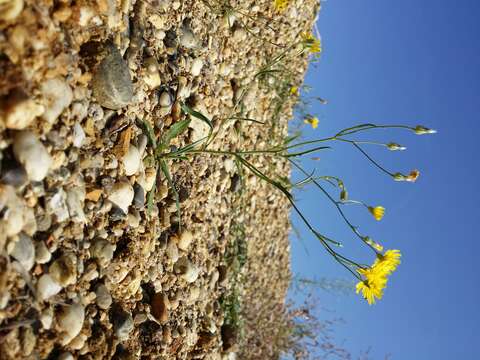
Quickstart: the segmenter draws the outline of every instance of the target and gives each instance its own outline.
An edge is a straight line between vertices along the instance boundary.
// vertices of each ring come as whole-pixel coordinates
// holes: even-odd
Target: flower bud
[[[401,151],[406,150],[406,147],[402,146],[399,144],[391,142],[386,145],[389,150],[394,151]]]
[[[436,133],[436,130],[427,128],[423,126],[419,125],[418,125],[412,130],[418,135],[428,134],[432,134]]]

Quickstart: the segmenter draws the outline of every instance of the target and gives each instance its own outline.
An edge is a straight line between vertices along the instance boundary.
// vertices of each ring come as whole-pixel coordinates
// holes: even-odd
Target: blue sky
[[[370,147],[366,149],[392,171],[407,172],[414,168],[420,169],[421,175],[417,183],[398,183],[382,175],[350,147],[340,144],[332,151],[320,153],[320,161],[303,162],[309,168],[317,167],[317,174],[338,175],[344,179],[351,197],[375,205],[382,205],[387,209],[385,218],[378,223],[361,207],[348,207],[348,216],[365,232],[388,248],[399,248],[403,253],[402,264],[392,277],[383,299],[377,305],[369,306],[358,296],[333,295],[318,291],[325,318],[342,317],[346,322],[335,327],[336,338],[354,353],[371,346],[373,358],[380,359],[389,352],[394,360],[453,359],[478,359],[479,288],[477,256],[480,252],[480,240],[476,231],[480,210],[479,172],[477,160],[480,104],[480,1],[403,0],[399,1],[373,0],[365,1],[329,0],[324,2],[317,24],[322,36],[323,52],[320,62],[309,70],[305,82],[314,88],[308,96],[320,96],[330,102],[326,105],[314,105],[312,111],[321,119],[317,130],[305,129],[309,138],[322,137],[342,128],[364,122],[422,124],[439,130],[437,135],[417,136],[404,131],[378,131],[361,139],[380,139],[397,142],[408,147],[406,152],[390,152],[381,148]],[[333,208],[313,188],[297,192],[298,203],[319,230],[345,243],[344,253],[364,262],[371,262],[371,255],[348,231]],[[319,244],[302,230],[303,242],[292,239],[292,259],[294,272],[305,277],[349,278],[349,274],[327,256]],[[296,217],[292,215],[294,226],[302,229]]]

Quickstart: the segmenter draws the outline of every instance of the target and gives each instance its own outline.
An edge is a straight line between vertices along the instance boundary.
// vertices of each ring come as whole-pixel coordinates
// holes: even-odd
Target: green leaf
[[[162,140],[160,145],[158,146],[162,149],[164,149],[168,147],[172,139],[176,138],[178,136],[185,131],[188,127],[190,123],[190,119],[184,119],[172,125],[168,130],[162,137]]]
[[[138,119],[141,123],[145,134],[148,138],[149,141],[152,147],[153,146],[155,149],[157,146],[157,144],[155,136],[154,131],[149,122],[145,120],[142,120]]]
[[[166,161],[162,159],[159,163],[160,163],[160,167],[167,180],[169,186],[174,194],[179,222],[179,228],[181,231],[181,211],[180,206],[179,195],[175,187],[170,173]]]
[[[212,133],[213,129],[213,125],[211,121],[205,116],[199,112],[194,110],[187,105],[183,103],[181,103],[181,108],[183,112],[192,116],[193,116],[206,123],[209,127],[210,128],[209,135]]]

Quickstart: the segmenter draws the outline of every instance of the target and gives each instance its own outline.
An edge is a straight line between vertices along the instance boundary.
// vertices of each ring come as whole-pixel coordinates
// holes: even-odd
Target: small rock
[[[45,120],[51,124],[53,124],[63,111],[66,108],[70,105],[73,99],[73,93],[70,87],[66,82],[66,81],[60,78],[53,78],[55,79],[50,79],[41,84],[41,91],[46,103],[46,107],[45,111],[42,116]]]
[[[3,122],[6,128],[18,130],[22,130],[32,124],[33,120],[44,112],[44,107],[20,92],[14,92],[14,93],[3,106],[3,112],[0,112],[0,118]]]
[[[198,277],[200,273],[200,268],[199,268],[191,262],[188,258],[184,257],[182,257],[175,263],[174,268],[175,272],[180,275],[183,279],[189,283],[193,283]]]
[[[73,130],[73,138],[72,142],[74,147],[80,148],[82,145],[86,137],[85,131],[83,129],[81,125],[77,122],[78,123],[75,123]]]
[[[37,340],[32,328],[33,327],[24,327],[21,332],[21,338],[20,336],[21,342],[22,352],[24,356],[28,357],[33,351]]]
[[[0,310],[1,310],[5,309],[8,304],[9,300],[10,300],[11,296],[10,292],[5,290],[6,291],[0,291]]]
[[[105,266],[112,260],[113,256],[116,246],[103,239],[97,239],[90,248],[90,252],[92,257],[96,258],[101,266]]]
[[[69,213],[67,203],[67,195],[65,191],[61,187],[56,189],[51,193],[47,195],[46,202],[46,209],[48,213],[55,215],[56,221],[59,222],[63,222],[69,218]]]
[[[168,297],[164,294],[160,293],[156,293],[153,297],[152,299],[151,306],[151,311],[153,316],[162,324],[166,323],[168,321],[169,317],[169,313],[168,309],[169,307],[169,302]]]
[[[37,283],[37,295],[40,301],[44,301],[52,296],[56,295],[62,290],[62,286],[61,286],[48,274],[43,274],[39,279]]]
[[[173,102],[172,97],[168,91],[163,91],[160,96],[159,99],[159,103],[161,107],[167,108],[171,107]]]
[[[79,334],[82,328],[84,320],[85,315],[85,311],[83,306],[79,304],[74,304],[72,305],[68,305],[62,306],[61,310],[57,316],[57,322],[59,327],[63,332],[63,336],[61,340],[61,345],[65,346]]]
[[[178,248],[184,251],[187,251],[193,239],[193,236],[191,232],[189,231],[183,231],[180,235],[178,241],[178,245],[177,243]]]
[[[73,355],[69,352],[64,352],[60,354],[56,359],[57,360],[74,360],[74,359]]]
[[[35,259],[35,250],[34,245],[32,239],[28,236],[22,233],[20,233],[17,240],[14,245],[13,249],[9,254],[19,262],[23,266],[27,272],[33,267]]]
[[[112,303],[112,298],[106,286],[102,284],[101,284],[96,287],[95,291],[96,297],[96,303],[98,307],[105,310],[109,308],[111,308],[110,307]]]
[[[54,281],[55,281],[62,286],[65,287],[72,284],[76,282],[77,268],[77,259],[73,253],[67,253],[58,259],[54,261],[52,265],[51,264],[49,268],[49,272]]]
[[[12,159],[3,159],[1,166],[1,181],[2,183],[14,186],[16,188],[21,188],[27,183],[28,179],[27,174],[24,168],[16,161]]]
[[[143,155],[148,144],[148,137],[144,134],[140,134],[137,139],[137,146],[139,151],[141,155]]]
[[[179,258],[179,255],[177,246],[172,237],[168,242],[166,250],[166,253],[169,258],[172,262],[172,263],[176,263]]]
[[[200,75],[201,71],[203,67],[203,60],[200,58],[195,58],[192,63],[191,68],[191,73],[193,77]]]
[[[51,254],[46,245],[44,241],[37,241],[35,244],[35,259],[37,263],[42,264],[48,263],[51,259]]]
[[[197,47],[198,43],[198,41],[195,36],[191,29],[188,26],[184,25],[181,29],[181,34],[179,39],[180,45],[188,49],[191,49]]]
[[[141,161],[141,154],[138,149],[134,145],[130,145],[127,152],[122,159],[122,161],[125,171],[125,175],[128,176],[134,175],[139,169]]]
[[[10,21],[15,19],[22,11],[24,6],[24,0],[2,0],[1,5],[0,20],[6,21]]]
[[[39,319],[44,329],[49,330],[51,327],[53,320],[53,312],[51,308],[46,308],[41,314]]]
[[[16,195],[15,190],[12,186],[6,185],[0,185],[0,211],[4,212],[0,222],[4,228],[7,236],[11,237],[18,234],[24,226],[25,222],[25,206],[22,200]]]
[[[154,89],[160,86],[161,82],[159,71],[158,69],[159,65],[155,58],[151,57],[152,58],[148,58],[145,62],[145,74],[143,78],[144,81],[150,89]]]
[[[107,54],[98,66],[94,75],[92,82],[93,94],[100,105],[109,109],[118,110],[129,104],[133,97],[133,86],[128,66],[117,48],[113,44],[108,44],[105,48]]]
[[[116,337],[121,341],[128,339],[130,332],[134,329],[134,324],[133,319],[131,314],[122,310],[115,312],[113,316],[113,324],[115,332]]]
[[[142,209],[144,208],[145,200],[145,192],[143,188],[140,184],[136,183],[134,185],[134,193],[133,206],[137,208],[138,209]]]
[[[187,78],[183,76],[179,76],[178,81],[177,95],[177,99],[178,99],[182,100],[187,98],[190,96],[191,88],[188,84],[188,82]]]
[[[137,210],[133,210],[135,211],[130,212],[127,217],[128,225],[133,228],[138,228],[140,224],[141,219],[140,215]]]
[[[66,205],[67,203],[68,212],[72,221],[78,223],[86,223],[86,219],[85,214],[83,209],[84,207],[84,202],[86,195],[85,186],[76,186],[68,189],[67,194]]]
[[[118,181],[113,187],[112,191],[108,197],[111,202],[117,206],[126,214],[128,213],[128,209],[132,202],[134,197],[134,192],[133,188],[129,182],[125,181]]]
[[[30,180],[35,181],[42,181],[47,174],[52,163],[52,159],[42,143],[37,138],[31,131],[21,131],[14,136],[13,151],[16,159],[23,165]]]
[[[147,192],[151,191],[155,183],[157,175],[156,169],[154,168],[149,168],[145,169],[145,176],[144,183],[145,181],[144,187],[143,185],[145,191]]]

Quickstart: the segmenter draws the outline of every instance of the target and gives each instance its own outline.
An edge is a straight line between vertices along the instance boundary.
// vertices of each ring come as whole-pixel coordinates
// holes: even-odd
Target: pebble
[[[144,208],[145,200],[145,192],[143,188],[140,184],[136,183],[135,183],[133,189],[134,187],[134,193],[133,206],[138,209],[142,209]]]
[[[52,159],[44,146],[37,138],[33,132],[27,131],[21,131],[14,136],[13,152],[16,158],[24,167],[29,179],[33,181],[42,181],[47,174],[52,163]]]
[[[159,103],[161,107],[171,107],[173,103],[172,98],[172,97],[168,91],[163,91],[160,96],[159,99]]]
[[[0,310],[2,310],[6,308],[11,297],[11,296],[10,292],[5,290],[0,292]]]
[[[200,268],[193,264],[188,258],[184,257],[183,257],[178,260],[174,266],[174,268],[175,272],[181,276],[186,282],[191,283],[195,282],[195,281],[198,277],[200,273]]]
[[[150,192],[155,184],[155,183],[157,175],[156,169],[154,168],[147,168],[145,171],[144,186],[143,186],[146,192]]]
[[[85,132],[80,124],[78,122],[76,123],[75,124],[73,130],[73,138],[72,142],[73,146],[78,148],[82,147],[83,144],[85,140],[86,136]]]
[[[28,180],[27,174],[24,168],[16,161],[12,159],[3,159],[1,166],[1,181],[2,183],[14,186],[16,188],[20,188],[24,186]]]
[[[203,60],[200,58],[195,58],[192,63],[191,68],[191,73],[193,77],[200,75],[201,71],[203,67]]]
[[[39,319],[44,329],[49,330],[51,327],[53,320],[53,310],[50,308],[46,308],[41,314]]]
[[[73,253],[66,253],[52,263],[49,268],[49,273],[55,282],[64,287],[75,283],[77,274],[77,259]]]
[[[38,116],[42,115],[45,110],[43,106],[35,102],[34,100],[27,97],[21,93],[16,93],[8,99],[5,105],[2,113],[0,113],[0,118],[7,129],[22,130],[31,125],[34,119]]]
[[[141,160],[141,154],[139,150],[134,145],[130,145],[127,152],[122,159],[122,161],[125,171],[125,175],[127,176],[131,176],[138,172],[140,166]]]
[[[14,244],[14,246],[10,254],[13,258],[17,260],[23,266],[26,271],[28,271],[33,267],[35,260],[35,250],[34,245],[32,239],[28,236],[22,233],[20,233],[17,240]]]
[[[119,208],[126,214],[128,213],[128,208],[132,203],[134,196],[134,192],[133,188],[129,182],[125,181],[120,181],[115,183],[109,196],[108,195],[108,199]]]
[[[184,25],[183,25],[181,29],[181,34],[179,39],[180,45],[188,49],[191,49],[197,47],[198,43],[198,41],[195,36],[193,32],[188,26]]]
[[[0,20],[9,21],[13,20],[20,14],[23,9],[24,5],[24,0],[5,0],[1,3],[2,7],[2,11],[0,13]]]
[[[169,258],[172,262],[172,263],[176,263],[179,258],[179,255],[177,246],[172,237],[168,242],[166,250],[166,253]]]
[[[37,283],[37,295],[40,301],[44,301],[52,296],[56,295],[62,290],[62,286],[61,286],[48,274],[43,274],[39,279]]]
[[[68,211],[70,218],[73,222],[80,223],[86,223],[86,217],[84,211],[84,202],[86,195],[85,186],[77,186],[69,189],[66,194],[66,203]]]
[[[178,79],[177,98],[178,99],[182,100],[187,98],[190,96],[191,88],[188,84],[188,82],[187,78],[183,76],[179,76]]]
[[[177,245],[180,250],[187,251],[193,239],[193,236],[191,232],[189,231],[183,231],[180,235],[178,240],[178,244]]]
[[[112,244],[106,240],[102,239],[97,239],[92,245],[89,250],[90,250],[91,256],[95,258],[101,266],[106,266],[112,260],[113,256],[116,246]]]
[[[37,241],[35,244],[35,261],[40,264],[44,264],[49,262],[51,259],[52,255],[48,249],[44,241]]]
[[[95,291],[96,297],[96,303],[98,307],[105,310],[109,308],[111,308],[110,307],[112,303],[112,298],[108,289],[105,285],[101,284],[96,287]]]
[[[0,222],[4,227],[7,236],[11,237],[17,235],[21,231],[25,224],[24,213],[25,207],[23,201],[16,195],[15,190],[12,186],[8,185],[0,185],[0,210],[4,212]]]
[[[115,312],[113,318],[113,324],[115,332],[116,337],[121,341],[128,339],[130,332],[133,330],[134,326],[132,315],[125,311],[121,310]]]
[[[99,104],[108,109],[117,110],[122,108],[129,104],[133,97],[133,86],[129,69],[127,64],[116,47],[109,43],[105,48],[107,54],[97,67],[92,82],[93,94]]]
[[[166,323],[168,321],[169,317],[169,301],[168,297],[164,294],[160,293],[156,293],[153,297],[152,299],[151,306],[151,311],[153,316],[162,324]]]
[[[154,89],[160,86],[161,82],[159,71],[158,66],[159,68],[159,65],[155,58],[151,57],[146,60],[144,65],[145,67],[145,74],[143,78],[144,81],[150,89]]]
[[[56,359],[57,360],[74,360],[74,359],[73,355],[69,352],[64,352],[60,354]]]
[[[69,85],[61,78],[54,78],[45,81],[41,85],[41,92],[44,98],[45,104],[46,106],[45,111],[42,116],[45,120],[51,124],[53,124],[60,115],[71,103],[73,99],[73,93]]]
[[[69,218],[69,213],[67,203],[67,195],[65,191],[61,188],[54,189],[53,192],[49,193],[46,198],[46,208],[47,212],[54,215],[57,222],[63,222]]]
[[[57,322],[59,327],[64,333],[61,343],[64,346],[68,344],[72,340],[79,334],[82,328],[84,320],[85,314],[84,307],[80,304],[75,304],[71,305],[63,305],[57,317]]]

